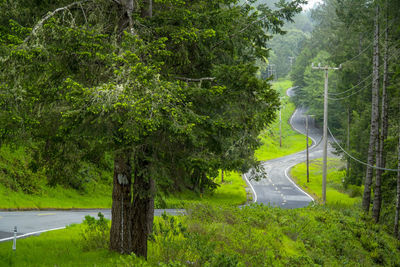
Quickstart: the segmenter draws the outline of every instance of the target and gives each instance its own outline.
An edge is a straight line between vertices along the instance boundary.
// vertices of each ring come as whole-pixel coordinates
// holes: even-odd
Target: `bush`
[[[351,198],[357,197],[361,197],[363,193],[362,190],[363,189],[359,186],[355,185],[348,184],[350,185],[347,185],[347,190],[346,190]]]
[[[97,221],[94,217],[88,216],[90,215],[85,216],[85,220],[83,222],[84,227],[81,233],[82,241],[82,250],[87,251],[101,249],[107,249],[109,244],[110,225],[108,220],[104,218],[104,216],[100,211],[98,214],[99,219]]]

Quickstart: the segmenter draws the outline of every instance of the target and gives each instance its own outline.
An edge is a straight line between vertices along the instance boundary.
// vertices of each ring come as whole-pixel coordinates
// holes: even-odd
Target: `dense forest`
[[[400,22],[399,14],[400,6],[398,1],[348,1],[328,0],[310,13],[315,26],[310,37],[305,41],[301,52],[297,57],[290,75],[296,86],[298,86],[296,98],[298,104],[309,107],[309,114],[315,115],[316,120],[322,124],[324,79],[322,71],[312,69],[312,64],[339,68],[341,69],[329,71],[328,116],[328,126],[337,142],[335,151],[347,161],[345,184],[349,186],[354,185],[364,185],[363,208],[366,213],[372,208],[372,214],[376,222],[382,219],[392,227],[394,220],[397,228],[399,209],[398,144],[399,140],[400,114],[399,66]]]

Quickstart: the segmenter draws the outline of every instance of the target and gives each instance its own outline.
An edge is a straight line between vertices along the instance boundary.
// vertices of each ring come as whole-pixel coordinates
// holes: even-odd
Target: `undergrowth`
[[[155,218],[154,231],[148,242],[148,262],[133,255],[123,256],[110,252],[105,248],[90,246],[85,249],[79,245],[82,240],[82,233],[88,233],[87,222],[81,225],[75,225],[63,230],[45,233],[40,236],[18,241],[16,253],[11,250],[12,242],[0,243],[0,266],[74,266],[78,263],[82,266],[228,266],[397,266],[400,261],[400,242],[388,234],[385,228],[373,223],[371,217],[366,217],[362,211],[355,207],[342,207],[316,206],[299,209],[287,210],[260,205],[252,205],[241,208],[233,207],[224,207],[196,204],[189,209],[187,215],[174,217],[165,215]],[[94,229],[94,236],[101,237],[108,243],[108,237],[98,235],[99,231]],[[100,220],[91,219],[93,225],[98,225]]]

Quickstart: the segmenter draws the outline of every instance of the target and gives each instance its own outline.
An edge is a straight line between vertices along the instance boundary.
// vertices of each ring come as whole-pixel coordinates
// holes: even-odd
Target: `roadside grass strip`
[[[352,206],[360,202],[362,189],[361,187],[357,188],[345,188],[343,181],[346,174],[344,168],[344,164],[341,160],[333,158],[328,158],[327,186],[326,191],[327,205],[335,205]],[[317,202],[322,202],[322,159],[315,159],[310,161],[309,176],[310,183],[307,183],[306,168],[306,163],[304,162],[294,166],[290,171],[290,177],[304,190],[313,196]]]

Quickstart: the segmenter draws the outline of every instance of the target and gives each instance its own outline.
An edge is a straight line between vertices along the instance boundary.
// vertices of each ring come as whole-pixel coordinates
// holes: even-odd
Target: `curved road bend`
[[[289,155],[263,162],[262,165],[267,176],[257,181],[251,179],[251,172],[244,174],[245,178],[249,179],[255,196],[255,202],[284,208],[299,208],[307,206],[311,202],[315,200],[312,197],[299,188],[289,177],[289,172],[290,168],[302,162],[306,161],[306,150]],[[309,136],[313,142],[313,143],[309,150],[309,160],[323,157],[323,146],[321,141],[322,135],[322,130],[315,127],[314,123],[309,123]],[[298,132],[302,134],[306,134],[305,123],[305,108],[297,108],[290,119],[291,126]],[[335,156],[331,153],[332,147],[328,145],[328,157],[333,157]],[[287,92],[288,96],[293,96],[294,93],[291,87]]]
[[[268,176],[258,181],[252,181],[250,173],[244,174],[245,178],[250,178],[250,183],[256,202],[284,208],[297,208],[306,206],[314,200],[294,184],[288,176],[288,172],[291,167],[306,160],[305,150],[291,155],[267,161],[262,164]],[[13,228],[17,225],[18,236],[22,237],[39,234],[46,231],[65,228],[66,224],[81,223],[86,215],[97,217],[98,212],[102,212],[106,218],[111,218],[111,210],[86,210],[56,211],[18,211],[12,212],[4,211],[0,211],[0,242],[9,240],[13,235]],[[309,157],[313,159],[322,157],[322,143],[315,147],[316,142],[320,140],[322,135],[320,130],[310,124],[309,134],[313,141],[313,145],[310,150]],[[304,115],[305,109],[299,108],[294,113],[291,118],[290,123],[295,130],[303,134],[305,133],[305,119]],[[170,214],[179,214],[183,212],[182,210],[155,210],[156,217],[165,211]],[[294,94],[290,88],[287,93],[290,96]]]

